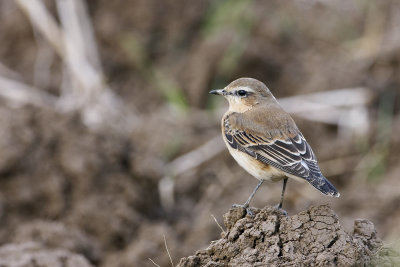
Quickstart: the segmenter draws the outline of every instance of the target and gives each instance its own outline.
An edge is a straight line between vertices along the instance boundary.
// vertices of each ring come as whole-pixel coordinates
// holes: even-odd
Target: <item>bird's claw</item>
[[[246,214],[250,216],[251,217],[255,216],[254,215],[254,214],[251,210],[248,204],[233,204],[232,207],[235,208],[244,208],[246,210]]]
[[[281,211],[285,216],[288,216],[287,210],[286,212],[283,208],[282,210],[282,206],[279,204],[278,204],[274,206],[277,210]]]

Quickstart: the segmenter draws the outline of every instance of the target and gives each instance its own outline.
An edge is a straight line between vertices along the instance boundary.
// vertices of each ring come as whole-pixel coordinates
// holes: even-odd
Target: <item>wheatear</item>
[[[223,89],[210,91],[210,93],[223,96],[229,101],[229,108],[222,118],[222,135],[231,155],[246,171],[259,180],[257,185],[246,202],[242,205],[233,205],[245,208],[250,215],[249,203],[264,180],[275,182],[283,179],[283,185],[280,202],[277,208],[281,209],[287,180],[289,178],[307,181],[322,193],[331,196],[339,197],[339,193],[333,185],[322,175],[315,156],[311,148],[291,117],[280,105],[265,84],[255,79],[249,78],[241,78],[234,81]]]

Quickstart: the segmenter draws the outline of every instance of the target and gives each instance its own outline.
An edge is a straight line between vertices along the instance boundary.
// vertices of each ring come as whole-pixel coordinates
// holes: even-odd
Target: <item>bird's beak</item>
[[[219,89],[215,90],[211,90],[209,93],[211,94],[218,95],[224,95],[222,96],[226,95],[226,91],[223,89]]]

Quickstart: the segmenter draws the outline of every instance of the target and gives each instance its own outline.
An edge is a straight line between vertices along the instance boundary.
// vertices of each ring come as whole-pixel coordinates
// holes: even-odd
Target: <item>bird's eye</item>
[[[243,90],[239,90],[238,92],[237,90],[237,94],[240,96],[246,96],[247,95],[247,91]]]

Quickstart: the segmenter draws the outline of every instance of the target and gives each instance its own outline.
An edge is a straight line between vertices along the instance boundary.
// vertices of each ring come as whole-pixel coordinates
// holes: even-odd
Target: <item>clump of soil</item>
[[[213,241],[207,249],[197,251],[195,255],[182,258],[178,266],[182,267],[197,266],[320,266],[363,266],[371,264],[382,243],[377,237],[375,228],[372,222],[360,219],[355,221],[353,233],[346,233],[338,221],[338,217],[332,209],[326,205],[311,207],[307,210],[292,216],[287,216],[279,210],[268,206],[260,210],[254,210],[255,217],[246,216],[246,211],[242,208],[232,209],[224,215],[224,223],[227,229],[219,240]]]
[[[5,267],[25,267],[29,266],[56,267],[93,267],[84,256],[61,249],[50,249],[34,242],[25,242],[27,243],[10,244],[0,247],[0,266]]]

